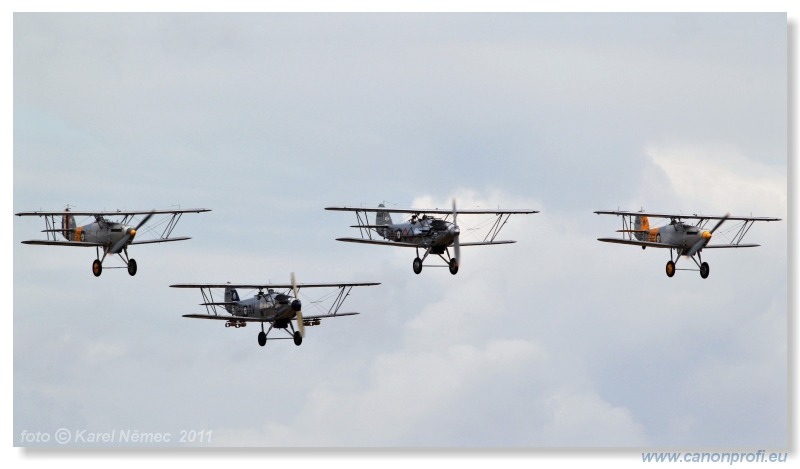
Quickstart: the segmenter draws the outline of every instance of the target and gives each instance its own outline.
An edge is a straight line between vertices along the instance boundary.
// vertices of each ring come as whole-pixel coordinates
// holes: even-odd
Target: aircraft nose
[[[703,231],[702,233],[702,237],[707,240],[711,239],[712,235],[713,234],[709,231]]]
[[[131,237],[135,236],[136,232],[136,229],[132,228],[130,229],[129,230],[129,234]]]

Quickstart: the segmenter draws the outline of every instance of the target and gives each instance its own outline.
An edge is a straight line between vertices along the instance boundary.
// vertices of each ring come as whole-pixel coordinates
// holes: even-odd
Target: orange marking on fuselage
[[[75,234],[74,241],[76,241],[80,242],[81,240],[81,234],[83,230],[83,227],[77,227],[75,230]]]
[[[658,228],[654,228],[649,230],[649,241],[651,242],[655,242],[657,241],[657,237],[659,230]]]

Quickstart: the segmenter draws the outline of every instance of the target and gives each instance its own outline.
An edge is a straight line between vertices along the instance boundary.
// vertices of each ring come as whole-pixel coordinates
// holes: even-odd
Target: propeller
[[[110,251],[112,253],[119,253],[135,236],[137,231],[153,216],[153,212],[150,212],[143,218],[135,228],[128,228],[127,233],[119,240],[113,245]]]
[[[453,216],[454,238],[454,254],[456,261],[456,265],[460,266],[461,257],[460,254],[460,230],[457,224],[457,216],[456,201],[454,197],[453,202]]]
[[[291,281],[294,298],[291,305],[293,310],[296,312],[297,329],[301,336],[304,337],[304,324],[302,314],[302,306],[301,302],[298,297],[298,292],[295,274],[293,271],[291,274]]]
[[[708,244],[713,234],[729,217],[731,213],[726,213],[717,223],[710,231],[703,231],[701,235],[701,239],[696,242],[687,252],[687,255],[692,256]]]

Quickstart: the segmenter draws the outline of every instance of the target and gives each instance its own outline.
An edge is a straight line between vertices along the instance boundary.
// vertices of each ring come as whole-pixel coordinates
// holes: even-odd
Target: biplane
[[[595,211],[596,214],[616,215],[622,217],[622,229],[616,232],[622,233],[622,238],[598,238],[598,241],[639,246],[643,249],[649,247],[670,249],[670,259],[666,265],[666,275],[672,278],[677,270],[699,270],[702,279],[707,278],[710,272],[709,264],[702,260],[701,254],[704,249],[757,247],[759,244],[742,244],[742,240],[756,221],[780,221],[780,218],[732,216],[728,214],[722,216],[688,215],[619,211]],[[728,244],[709,244],[714,234],[725,221],[733,221],[737,223],[725,231],[728,238]],[[683,256],[689,257],[699,269],[676,269],[677,262]],[[668,224],[654,228],[650,227],[649,217],[669,220]],[[711,229],[706,228],[711,220],[716,222]],[[694,223],[688,223],[683,220],[690,220]]]
[[[417,274],[421,273],[424,261],[432,254],[442,259],[446,265],[431,265],[437,267],[448,267],[451,274],[455,275],[458,271],[461,263],[460,247],[507,244],[517,242],[512,240],[496,240],[496,237],[512,215],[539,213],[534,210],[472,209],[457,211],[455,199],[452,210],[436,209],[403,209],[387,208],[382,204],[375,208],[351,207],[327,207],[326,210],[356,212],[357,224],[350,227],[359,229],[361,238],[337,238],[337,241],[412,248],[416,249],[416,256],[412,264],[413,271]],[[460,242],[461,230],[457,223],[458,214],[465,215],[494,215],[496,218],[481,242]],[[410,220],[399,223],[392,223],[391,213],[410,214]],[[374,224],[369,222],[369,212],[375,212]],[[449,250],[452,245],[453,249],[452,257]],[[421,258],[419,250],[425,250]]]
[[[338,312],[353,287],[381,285],[378,283],[296,283],[295,273],[291,273],[291,284],[176,284],[169,287],[199,289],[203,298],[201,305],[205,307],[207,314],[187,314],[182,316],[188,318],[219,320],[225,321],[225,327],[244,328],[248,322],[260,323],[261,329],[258,335],[258,344],[262,347],[266,345],[269,333],[273,330],[283,330],[289,337],[273,337],[268,340],[283,339],[293,339],[296,346],[301,345],[305,332],[305,326],[317,326],[325,319],[356,315],[358,312]],[[304,315],[302,311],[302,303],[298,295],[301,289],[313,288],[338,288],[338,293],[325,295],[331,302],[327,311],[320,314]],[[236,288],[258,290],[252,298],[241,299]],[[224,301],[216,301],[212,294],[215,289],[224,289]],[[269,329],[264,331],[264,323],[269,323]],[[323,300],[313,303],[317,307]],[[222,314],[218,308],[224,309],[226,314]],[[292,321],[297,323],[296,329]]]
[[[43,211],[24,212],[16,213],[17,217],[36,216],[44,218],[46,227],[42,232],[46,233],[47,240],[23,240],[22,244],[81,247],[96,247],[96,258],[92,265],[92,273],[98,278],[103,270],[103,262],[109,254],[118,255],[126,267],[108,267],[112,268],[127,268],[129,275],[134,276],[138,269],[136,261],[128,256],[128,246],[187,240],[190,237],[170,237],[181,216],[185,213],[197,213],[210,211],[210,209],[189,209],[134,211],[123,210],[111,211],[73,211],[68,208],[62,211],[47,212]],[[154,215],[168,215],[147,232],[156,234],[154,239],[135,239],[143,227]],[[76,224],[75,216],[94,217],[94,222],[80,226]],[[134,222],[137,216],[143,216],[135,225]],[[99,255],[102,248],[102,257]]]

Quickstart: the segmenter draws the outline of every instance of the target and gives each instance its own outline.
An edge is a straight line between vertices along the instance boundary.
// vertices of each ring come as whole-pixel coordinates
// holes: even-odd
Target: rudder
[[[235,302],[239,302],[240,298],[236,289],[230,287],[226,287],[225,292],[225,303]],[[233,306],[226,304],[224,307],[227,312],[233,315]]]
[[[649,230],[650,230],[648,217],[644,215],[637,215],[635,220],[634,227],[635,232],[634,232],[636,239],[640,241],[646,241],[649,237]]]
[[[74,216],[65,214],[61,218],[61,227],[62,229],[61,234],[66,240],[73,241],[73,234],[76,228],[76,224]]]
[[[383,211],[377,211],[376,213],[375,224],[383,226],[392,224],[392,220],[389,212]],[[379,235],[385,238],[387,237],[387,228],[378,228],[377,231]],[[385,208],[384,204],[379,204],[379,208]]]

